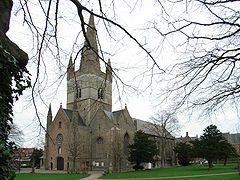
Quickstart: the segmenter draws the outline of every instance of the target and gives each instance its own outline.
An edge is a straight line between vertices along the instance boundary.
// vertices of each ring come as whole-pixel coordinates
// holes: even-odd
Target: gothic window
[[[129,136],[127,132],[124,136],[124,153],[127,157],[129,154],[129,149],[128,151],[129,141]]]
[[[59,123],[59,128],[63,127],[62,126],[61,120]]]
[[[76,94],[76,98],[81,98],[81,90],[82,89],[78,88]]]
[[[104,89],[100,88],[98,90],[98,99],[103,99],[103,90]]]
[[[56,140],[57,144],[62,144],[63,139],[63,135],[62,134],[58,134]]]
[[[104,144],[103,139],[104,138],[98,137],[96,141],[96,157],[99,158],[103,158],[105,155],[104,147],[103,142]]]
[[[100,136],[97,140],[97,144],[103,144],[103,140]]]

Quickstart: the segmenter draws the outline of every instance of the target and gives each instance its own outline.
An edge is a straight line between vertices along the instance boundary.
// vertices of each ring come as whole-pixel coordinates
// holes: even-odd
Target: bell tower
[[[98,53],[97,36],[97,32],[94,21],[94,17],[91,13],[87,29],[86,34],[87,39],[85,40],[83,49],[82,49],[80,65],[79,69],[75,71],[74,63],[72,61],[72,57],[70,57],[67,74],[67,109],[73,110],[74,99],[76,98],[77,106],[78,111],[84,120],[87,125],[90,123],[99,108],[112,112],[112,70],[110,60],[106,63],[106,72],[101,72],[99,57]]]

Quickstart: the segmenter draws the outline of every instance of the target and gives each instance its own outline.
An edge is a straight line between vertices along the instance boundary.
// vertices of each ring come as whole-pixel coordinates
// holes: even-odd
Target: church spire
[[[52,114],[51,105],[50,103],[47,117],[47,129],[49,127],[52,122]]]
[[[80,66],[80,71],[82,71],[84,73],[98,73],[100,70],[100,64],[98,56],[97,37],[97,31],[95,27],[94,19],[94,15],[92,14],[91,13],[87,27],[86,37],[83,50],[82,49],[82,54]]]
[[[50,139],[49,130],[49,126],[51,125],[52,121],[52,114],[51,105],[50,103],[48,112],[47,117],[47,123],[46,127],[45,142],[45,168],[48,169],[49,169],[49,143]]]
[[[73,76],[74,70],[74,66],[72,60],[72,56],[70,56],[70,57],[67,70],[67,80],[68,80]]]
[[[109,58],[108,61],[106,65],[106,72],[107,78],[111,83],[112,81],[112,71],[111,62]]]

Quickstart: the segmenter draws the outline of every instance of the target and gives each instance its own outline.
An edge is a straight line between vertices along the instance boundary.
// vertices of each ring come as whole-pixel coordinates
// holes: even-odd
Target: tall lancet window
[[[77,87],[76,98],[81,98],[81,90],[82,89],[78,88]]]
[[[98,137],[96,141],[96,157],[99,158],[103,158],[105,154],[104,145],[103,146],[104,142],[104,141],[102,137]]]
[[[98,90],[98,99],[103,99],[103,90],[104,89],[100,88]]]
[[[129,148],[128,150],[129,142],[129,136],[127,132],[124,136],[124,153],[127,157],[129,154]]]
[[[61,155],[62,154],[62,150],[60,146],[58,148],[58,154]]]

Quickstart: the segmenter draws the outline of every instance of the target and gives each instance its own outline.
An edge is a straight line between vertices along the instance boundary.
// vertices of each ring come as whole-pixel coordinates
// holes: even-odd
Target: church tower
[[[98,109],[101,108],[108,111],[112,112],[112,70],[110,60],[106,63],[106,71],[105,73],[101,71],[99,57],[98,53],[97,36],[97,32],[95,26],[94,20],[94,16],[90,15],[89,23],[87,28],[86,35],[87,39],[85,40],[83,49],[81,55],[81,60],[79,69],[75,71],[74,64],[71,56],[68,64],[67,81],[67,109],[73,110],[74,101],[76,97],[77,107],[79,112],[81,116],[84,120],[87,125],[90,123]]]

